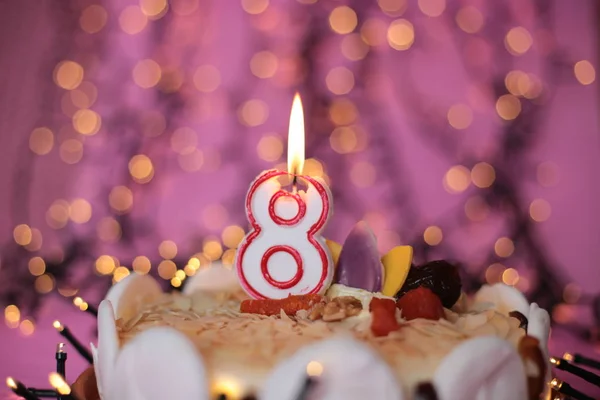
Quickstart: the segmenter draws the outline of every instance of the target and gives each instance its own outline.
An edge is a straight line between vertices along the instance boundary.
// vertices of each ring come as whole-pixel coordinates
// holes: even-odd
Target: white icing
[[[295,400],[300,392],[306,377],[307,366],[312,360],[322,365],[322,374],[316,378],[317,382],[312,389],[314,396],[308,398],[317,398],[321,400],[358,400],[367,399],[390,400],[403,400],[404,396],[392,372],[387,364],[376,355],[374,351],[367,346],[353,339],[341,336],[312,344],[304,347],[278,365],[267,379],[258,397],[262,400]]]
[[[547,311],[539,307],[537,303],[532,303],[529,308],[528,317],[528,323],[527,334],[536,338],[539,340],[542,353],[546,362],[546,373],[545,382],[549,382],[551,379],[551,368],[548,355],[548,341],[550,334],[550,317]],[[545,385],[544,396],[549,392],[549,386]]]
[[[195,292],[214,293],[229,293],[240,289],[240,287],[237,275],[232,269],[225,268],[221,263],[213,263],[210,267],[198,270],[195,274],[187,279],[184,286],[183,291],[184,294],[189,295]]]
[[[102,399],[106,399],[107,388],[109,388],[113,379],[114,368],[119,350],[119,341],[115,321],[115,313],[110,300],[103,300],[100,304],[98,310],[98,347],[97,351],[92,345],[92,353],[93,357],[98,389]],[[94,353],[98,354],[94,358]]]
[[[511,400],[527,398],[527,385],[524,367],[520,357],[513,346],[504,340],[491,336],[485,336],[463,342],[444,358],[435,373],[433,381],[440,399],[445,400]]]
[[[356,298],[362,302],[363,310],[368,312],[370,303],[373,297],[385,299],[390,299],[396,301],[393,297],[386,296],[379,292],[372,292],[362,289],[354,288],[350,287],[340,284],[332,284],[326,293],[326,296],[331,299],[338,297],[347,296],[351,296]]]
[[[118,357],[115,369],[114,379],[109,388],[107,400],[150,400],[183,399],[209,400],[209,388],[206,377],[206,373],[203,362],[193,345],[183,334],[172,328],[164,327],[158,327],[145,331],[137,336],[123,348]]]
[[[524,316],[528,317],[529,311],[529,303],[523,294],[515,288],[502,283],[498,283],[493,285],[484,285],[475,295],[472,310],[477,311],[482,311],[488,309],[495,309],[502,314],[507,315],[512,311],[520,311]]]
[[[122,280],[111,287],[104,299],[111,301],[113,307],[116,319],[122,318],[125,320],[132,318],[137,314],[140,307],[144,304],[152,301],[163,293],[159,285],[155,279],[148,275],[141,275],[134,273],[129,275]]]

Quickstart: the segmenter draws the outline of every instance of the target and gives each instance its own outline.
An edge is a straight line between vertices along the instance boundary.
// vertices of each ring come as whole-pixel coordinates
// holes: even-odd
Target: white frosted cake
[[[199,271],[187,281],[183,293],[164,293],[152,277],[133,274],[115,285],[99,307],[99,338],[97,347],[93,345],[94,367],[100,397],[105,400],[128,399],[248,399],[271,400],[320,399],[367,399],[514,400],[539,399],[547,392],[548,368],[546,361],[549,320],[548,312],[531,303],[515,288],[500,284],[482,287],[474,296],[468,297],[461,291],[459,278],[453,266],[445,262],[432,262],[419,267],[411,266],[410,252],[408,262],[392,255],[383,259],[385,277],[382,284],[388,295],[338,283],[332,284],[323,295],[292,296],[282,300],[255,300],[248,297],[239,285],[235,271],[216,265]],[[405,266],[400,273],[393,273],[389,262]],[[389,280],[395,280],[394,296],[389,296]],[[395,253],[406,254],[406,247]]]

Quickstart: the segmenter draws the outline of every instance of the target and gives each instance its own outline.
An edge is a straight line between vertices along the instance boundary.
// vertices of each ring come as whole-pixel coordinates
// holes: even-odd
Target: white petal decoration
[[[321,400],[361,400],[366,399],[389,400],[402,400],[404,397],[398,383],[388,365],[369,347],[349,337],[337,337],[312,344],[301,349],[291,357],[280,363],[267,379],[258,398],[262,400],[295,400],[301,391],[306,378],[307,365],[313,361],[322,367],[322,373],[316,378],[316,382],[312,389],[315,397]]]
[[[439,398],[443,400],[511,400],[527,398],[527,384],[523,364],[518,353],[508,342],[492,336],[473,338],[464,342],[443,359],[435,372],[433,382],[437,390]]]
[[[214,263],[208,268],[197,270],[194,275],[186,280],[183,290],[184,294],[188,295],[198,291],[204,292],[215,293],[231,292],[241,288],[236,272],[234,270],[226,268],[220,263]]]
[[[209,391],[204,364],[194,345],[183,334],[172,328],[164,327],[156,327],[143,332],[138,335],[130,342],[124,346],[118,357],[113,381],[108,391],[109,395],[106,400],[151,400],[182,399],[209,400]]]
[[[529,303],[523,294],[517,289],[511,286],[506,285],[502,283],[497,283],[493,285],[483,285],[474,297],[474,304],[472,308],[479,310],[487,308],[493,308],[505,315],[507,315],[512,311],[518,311],[527,317],[529,313]]]
[[[539,307],[537,303],[532,303],[529,310],[527,334],[534,337],[540,341],[540,347],[547,365],[545,381],[548,382],[551,380],[551,368],[548,355],[548,342],[550,334],[550,318],[549,314],[546,310]],[[546,385],[544,396],[546,395],[549,389],[549,385]]]
[[[112,379],[117,357],[119,350],[119,340],[115,322],[115,318],[113,306],[109,300],[103,300],[100,304],[98,310],[98,350],[92,344],[92,352],[97,382],[98,390],[104,400]]]
[[[162,290],[156,280],[148,275],[140,275],[136,273],[132,273],[119,282],[112,286],[104,299],[111,301],[115,313],[116,319],[121,319],[128,320],[137,314],[139,309],[143,304],[151,302],[163,294]]]

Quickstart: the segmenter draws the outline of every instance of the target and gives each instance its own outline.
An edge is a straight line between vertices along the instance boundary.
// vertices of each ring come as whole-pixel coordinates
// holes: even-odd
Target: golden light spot
[[[130,275],[130,270],[123,266],[118,266],[114,271],[113,276],[113,280],[115,283],[120,281],[129,275]]]
[[[96,134],[99,130],[101,126],[101,118],[99,114],[91,110],[87,109],[81,109],[76,112],[73,116],[72,120],[73,126],[78,133],[85,135],[92,135]]]
[[[536,172],[537,180],[541,186],[546,187],[550,187],[554,186],[558,183],[559,179],[558,174],[558,168],[556,164],[551,162],[542,162],[537,166]]]
[[[472,6],[467,6],[462,8],[457,12],[456,17],[456,22],[460,29],[467,33],[476,33],[482,29],[484,22],[484,18],[482,13],[476,7]]]
[[[563,291],[563,298],[566,303],[573,304],[577,303],[580,299],[582,294],[582,290],[580,286],[575,283],[570,283],[565,286],[565,287]]]
[[[541,222],[546,221],[550,217],[551,213],[551,206],[546,200],[542,199],[534,199],[530,205],[529,210],[530,217],[537,222]]]
[[[414,28],[412,24],[408,20],[402,19],[398,19],[393,21],[392,21],[388,28],[387,33],[387,37],[388,43],[393,49],[401,51],[406,50],[410,48],[414,42],[415,37],[414,32]]]
[[[364,188],[372,186],[376,179],[376,169],[371,163],[364,161],[358,163],[353,164],[350,170],[350,179],[354,185],[360,188]]]
[[[143,88],[150,88],[156,86],[159,82],[161,78],[162,73],[161,68],[157,62],[151,59],[145,59],[138,62],[135,66],[132,72],[134,82],[139,86]]]
[[[76,223],[81,224],[88,222],[91,218],[92,214],[92,209],[91,205],[87,200],[80,198],[74,200],[71,204],[70,211],[70,217],[72,221]]]
[[[10,327],[14,327],[18,326],[21,316],[19,308],[15,305],[9,305],[5,308],[4,313],[5,319],[7,323],[11,323]]]
[[[121,238],[122,232],[120,225],[118,221],[112,217],[103,217],[98,223],[96,229],[99,238],[103,241],[111,243],[117,242]]]
[[[97,272],[102,275],[109,275],[113,273],[117,266],[114,258],[108,255],[102,255],[96,259],[95,263],[95,267]]]
[[[69,219],[70,213],[70,204],[65,200],[59,199],[54,201],[46,213],[46,221],[49,226],[54,229],[59,229],[64,227]]]
[[[426,243],[431,246],[436,246],[440,244],[442,242],[443,238],[443,234],[441,229],[437,226],[430,226],[425,229],[423,236],[425,243]]]
[[[203,253],[208,259],[212,261],[217,260],[222,256],[223,250],[221,244],[216,240],[206,240],[203,245]]]
[[[358,21],[356,13],[353,9],[347,6],[339,6],[332,10],[329,16],[329,25],[333,31],[339,34],[347,34],[352,32],[356,28]]]
[[[344,98],[336,99],[331,103],[329,111],[329,117],[332,122],[337,125],[347,125],[351,124],[355,122],[358,116],[358,110],[353,102]]]
[[[502,282],[506,284],[506,285],[513,286],[517,284],[519,280],[519,275],[518,271],[513,268],[507,268],[502,274]]]
[[[40,230],[36,228],[32,228],[31,231],[32,235],[32,239],[28,245],[24,246],[26,250],[33,252],[40,250],[42,246],[43,240],[43,238]]]
[[[273,77],[277,71],[278,65],[278,59],[276,55],[271,52],[267,51],[261,51],[254,54],[250,61],[250,68],[252,73],[256,76],[262,79]]]
[[[336,127],[330,137],[330,145],[334,151],[341,154],[345,154],[353,152],[357,147],[358,141],[357,136],[354,129],[347,127]]]
[[[173,277],[170,281],[171,285],[172,286],[176,288],[180,287],[182,285],[182,281],[178,278],[177,277]]]
[[[198,149],[194,149],[191,153],[183,154],[178,155],[178,162],[183,171],[192,172],[197,171],[201,169],[204,163],[204,155],[202,151]]]
[[[39,155],[43,155],[47,154],[52,150],[54,143],[54,136],[52,132],[49,128],[45,127],[40,127],[33,129],[30,135],[29,142],[29,146],[32,152]]]
[[[46,274],[39,276],[35,279],[34,284],[35,289],[38,293],[45,294],[49,293],[53,290],[55,285],[55,281],[53,276],[49,274]]]
[[[149,273],[151,269],[151,262],[149,258],[144,256],[136,256],[132,263],[132,267],[135,272],[141,275],[144,275]]]
[[[59,63],[56,67],[54,71],[54,82],[60,87],[67,90],[72,90],[77,88],[81,83],[84,77],[84,71],[82,66],[76,62],[67,60]]]
[[[224,206],[220,204],[213,204],[205,207],[202,213],[202,219],[204,226],[210,230],[220,230],[226,224],[228,217],[228,213]]]
[[[505,85],[508,90],[512,94],[516,96],[524,96],[531,92],[533,82],[528,74],[522,71],[518,70],[514,70],[506,74],[505,80]]]
[[[128,165],[130,174],[135,181],[139,183],[147,183],[153,178],[154,174],[154,168],[150,158],[145,155],[140,154],[135,156],[131,158]]]
[[[72,105],[79,109],[87,109],[92,106],[96,99],[97,92],[93,92],[89,94],[82,90],[82,86],[85,84],[87,85],[85,86],[92,85],[96,91],[95,86],[94,86],[88,82],[82,82],[79,88],[66,93],[65,92],[65,96],[68,96]]]
[[[310,176],[322,178],[324,174],[324,170],[323,165],[319,160],[313,158],[309,158],[305,160],[305,162],[303,170],[303,174]]]
[[[520,81],[520,89],[523,93],[523,97],[530,99],[534,99],[538,97],[542,92],[544,88],[543,84],[539,77],[534,74],[527,74],[527,80]]]
[[[78,290],[78,289],[67,286],[65,287],[57,287],[57,290],[60,295],[64,297],[71,297],[77,294]]]
[[[573,307],[566,304],[558,304],[553,308],[552,313],[552,320],[557,323],[562,324],[566,324],[570,322],[575,318],[575,314],[573,310]],[[554,378],[551,382],[551,386],[555,380]]]
[[[188,154],[193,152],[198,144],[198,137],[195,131],[188,127],[181,127],[174,131],[171,137],[171,148],[176,152],[180,154]]]
[[[468,128],[471,124],[473,119],[473,114],[471,108],[467,105],[458,103],[450,107],[448,111],[447,116],[449,124],[454,128],[460,130]]]
[[[198,67],[193,76],[193,81],[196,88],[199,91],[207,93],[211,92],[217,89],[221,83],[221,79],[220,72],[215,66],[211,65],[203,65]]]
[[[126,213],[132,209],[133,203],[133,193],[128,187],[124,186],[117,186],[112,188],[108,197],[110,207],[119,213]]]
[[[142,31],[146,26],[148,22],[148,18],[142,11],[140,7],[136,5],[130,5],[124,9],[121,13],[119,17],[119,24],[122,30],[126,33],[132,35],[136,34]]]
[[[489,214],[489,208],[487,204],[484,199],[478,196],[473,196],[466,201],[464,206],[466,217],[473,221],[479,222],[485,220]]]
[[[80,26],[82,30],[86,32],[91,34],[99,32],[106,24],[108,16],[107,12],[101,5],[93,4],[84,9],[81,14],[79,21]]]
[[[341,44],[341,51],[344,56],[345,57],[350,60],[355,61],[363,59],[367,54],[369,50],[369,46],[365,43],[359,34],[354,33],[344,37]]]
[[[142,12],[149,17],[155,18],[160,16],[166,12],[168,7],[167,0],[140,0],[140,7]]]
[[[175,278],[179,279],[180,281],[184,281],[186,278],[187,277],[184,271],[182,270],[177,270],[175,274]]]
[[[587,60],[582,60],[575,63],[574,68],[574,73],[577,80],[583,85],[587,85],[592,84],[595,80],[596,75],[594,66]]]
[[[386,41],[387,34],[388,30],[388,26],[384,20],[377,18],[368,18],[362,25],[360,30],[360,34],[363,41],[370,46],[374,47],[383,45]]]
[[[511,256],[515,249],[513,241],[507,237],[501,237],[495,242],[494,249],[496,254],[500,257],[506,258]]]
[[[45,261],[40,257],[34,257],[29,260],[28,264],[28,268],[30,273],[35,276],[39,276],[45,273],[46,267]]]
[[[236,249],[226,249],[221,258],[221,261],[224,267],[228,268],[232,267],[235,261],[236,251]]]
[[[501,96],[500,96],[496,103],[496,110],[498,114],[502,119],[507,120],[512,120],[516,118],[520,114],[521,110],[521,104],[520,100],[516,97],[510,94],[506,94]]]
[[[485,276],[486,282],[489,284],[499,283],[501,280],[502,275],[505,269],[505,266],[499,263],[495,263],[491,265],[486,269]]]
[[[221,237],[224,245],[229,248],[233,249],[237,248],[239,244],[243,239],[245,235],[244,229],[241,227],[236,225],[232,225],[225,228],[222,233]]]
[[[176,243],[170,240],[165,240],[160,243],[158,249],[160,256],[165,259],[174,259],[177,254],[177,247]]]
[[[200,259],[196,257],[193,257],[189,259],[187,265],[194,269],[194,270],[198,270],[200,268],[201,264],[201,263]]]
[[[165,280],[169,280],[174,277],[175,274],[177,270],[176,264],[173,261],[169,260],[163,260],[158,266],[157,270],[160,277]]]
[[[187,264],[184,268],[184,271],[187,277],[195,275],[196,271],[191,265]]]
[[[22,335],[27,336],[29,336],[33,334],[35,330],[35,326],[33,322],[28,319],[26,319],[21,322],[19,327]]]
[[[532,37],[528,30],[523,27],[514,27],[506,34],[504,42],[506,48],[511,54],[516,55],[521,55],[528,51],[532,45],[533,41]]]
[[[242,8],[248,13],[254,15],[263,13],[267,9],[269,5],[269,0],[241,0]]]
[[[178,15],[183,16],[189,15],[193,13],[198,10],[199,6],[199,0],[172,0],[170,4],[174,13]]]
[[[264,101],[256,99],[246,101],[239,109],[238,112],[238,117],[241,123],[247,126],[253,127],[258,126],[266,122],[269,115],[269,107]]]
[[[446,173],[443,180],[443,184],[445,189],[450,193],[459,193],[465,191],[469,186],[471,182],[470,170],[464,166],[460,165],[457,165],[450,168]]]
[[[446,0],[418,0],[418,5],[420,10],[426,15],[430,17],[436,17],[441,15],[445,9],[446,5]]]
[[[283,143],[280,137],[276,136],[263,136],[259,141],[257,145],[257,153],[259,157],[263,160],[267,161],[272,162],[276,161],[280,159],[283,153]]]
[[[149,137],[154,137],[158,136],[162,134],[166,128],[166,121],[165,117],[161,112],[157,111],[147,111],[142,115],[141,120],[141,127],[144,134]]]
[[[337,95],[342,95],[346,94],[350,92],[354,86],[355,82],[354,75],[348,68],[344,67],[336,67],[331,69],[328,73],[326,77],[326,85],[329,90],[333,93]]]
[[[24,224],[19,224],[14,228],[13,233],[13,237],[16,243],[22,246],[25,246],[31,243],[32,239],[32,230],[28,225]]]
[[[407,0],[378,0],[378,4],[381,10],[385,13],[391,16],[397,16],[402,15],[405,11],[407,7]]]
[[[491,186],[495,180],[495,171],[493,167],[489,164],[484,162],[480,162],[473,167],[471,171],[471,178],[474,185],[480,188],[486,188]]]
[[[64,141],[59,148],[59,153],[60,157],[65,163],[70,164],[75,164],[79,162],[83,156],[83,144],[79,141],[75,139],[69,139]]]
[[[307,364],[306,371],[307,375],[312,376],[310,377],[320,376],[323,372],[323,365],[320,363],[316,361],[312,361]]]

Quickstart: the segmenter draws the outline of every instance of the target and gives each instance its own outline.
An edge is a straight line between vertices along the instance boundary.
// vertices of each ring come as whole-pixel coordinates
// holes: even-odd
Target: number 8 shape
[[[332,259],[324,240],[319,234],[324,227],[331,210],[331,195],[325,185],[317,179],[307,176],[297,176],[308,185],[305,197],[280,189],[274,178],[289,174],[283,171],[270,170],[261,174],[252,184],[246,199],[246,213],[252,228],[238,248],[235,264],[241,286],[251,297],[259,299],[271,298],[275,299],[284,298],[289,295],[320,294],[324,293],[331,283],[334,271]],[[278,265],[273,268],[295,268],[296,272],[289,280],[279,280],[272,276],[269,266],[269,260],[275,253],[288,253],[297,265]],[[296,215],[290,218],[286,218],[277,214],[276,203],[283,198],[295,200],[297,207]]]

